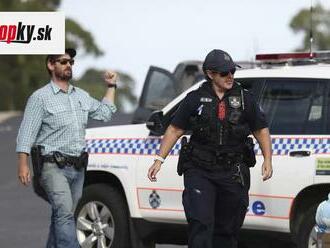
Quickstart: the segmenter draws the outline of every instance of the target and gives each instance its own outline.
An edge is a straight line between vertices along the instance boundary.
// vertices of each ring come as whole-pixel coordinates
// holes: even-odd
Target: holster
[[[256,159],[254,150],[254,146],[253,139],[250,137],[249,136],[245,142],[244,147],[244,160],[245,164],[249,167],[254,167],[256,163]]]
[[[47,194],[42,186],[41,186],[40,182],[40,178],[42,173],[43,166],[42,151],[45,147],[38,145],[36,145],[31,148],[30,155],[33,169],[33,173],[32,184],[34,192],[40,197],[46,201],[49,202],[49,200]]]
[[[192,149],[192,145],[188,143],[187,138],[188,137],[183,137],[181,140],[181,147],[180,151],[179,156],[177,167],[177,172],[179,176],[183,176],[182,175],[185,170],[185,165],[189,160],[190,162],[189,158],[191,157]]]
[[[72,166],[77,170],[85,169],[87,167],[88,163],[88,156],[89,156],[87,152],[82,152],[80,156],[79,157],[71,156],[64,154],[58,151],[54,151],[52,155],[46,157],[46,161],[53,161],[57,164],[58,168],[62,169],[66,166]]]
[[[82,152],[78,160],[78,162],[75,167],[78,170],[82,169],[86,169],[88,164],[88,159],[89,155],[88,152]]]

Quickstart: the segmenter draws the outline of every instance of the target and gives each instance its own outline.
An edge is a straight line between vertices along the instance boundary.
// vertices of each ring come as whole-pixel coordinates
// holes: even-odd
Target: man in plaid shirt
[[[32,145],[40,145],[44,147],[43,154],[44,158],[53,158],[53,154],[59,152],[64,156],[74,161],[80,156],[85,147],[85,130],[88,118],[105,121],[109,121],[116,110],[114,103],[117,75],[116,73],[109,71],[105,73],[104,77],[107,90],[102,102],[93,98],[85,91],[70,84],[72,76],[72,68],[76,51],[72,49],[66,49],[64,55],[48,55],[46,59],[46,67],[51,77],[50,82],[33,93],[28,100],[17,138],[18,168],[18,175],[20,182],[27,186],[31,179],[28,158]],[[74,218],[74,210],[79,199],[81,197],[84,179],[84,170],[75,167],[68,163],[61,168],[51,159],[44,161],[40,182],[45,190],[52,208],[52,213],[47,248],[76,248],[80,247],[77,239]]]

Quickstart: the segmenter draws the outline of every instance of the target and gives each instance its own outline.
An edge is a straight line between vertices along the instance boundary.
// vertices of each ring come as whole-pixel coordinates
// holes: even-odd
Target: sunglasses
[[[220,72],[219,73],[221,77],[225,77],[229,75],[230,72],[232,76],[233,75],[234,75],[236,71],[236,68],[231,69],[230,71]]]
[[[74,59],[59,59],[54,61],[57,62],[61,64],[62,65],[66,65],[68,62],[71,66],[74,65]]]

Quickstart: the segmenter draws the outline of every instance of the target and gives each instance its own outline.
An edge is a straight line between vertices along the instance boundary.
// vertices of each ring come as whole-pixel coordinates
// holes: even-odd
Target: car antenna
[[[312,59],[313,55],[313,47],[312,49],[313,43],[313,0],[311,0],[310,15],[310,56]]]

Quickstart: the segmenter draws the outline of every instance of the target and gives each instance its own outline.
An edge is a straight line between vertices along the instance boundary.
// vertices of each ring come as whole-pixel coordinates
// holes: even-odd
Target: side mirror
[[[150,130],[153,135],[159,136],[164,134],[165,130],[163,123],[163,112],[161,111],[154,111],[149,118],[146,123],[147,128]]]

